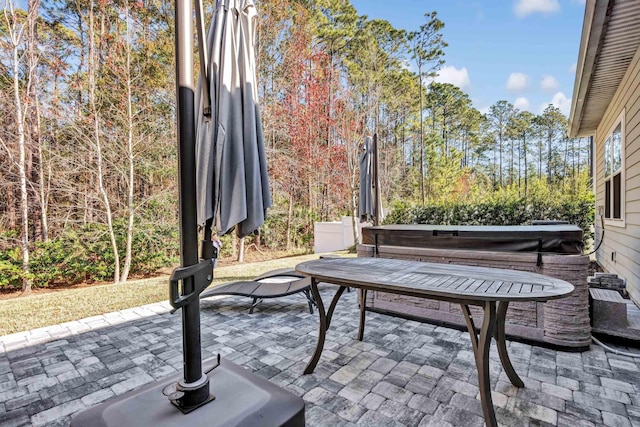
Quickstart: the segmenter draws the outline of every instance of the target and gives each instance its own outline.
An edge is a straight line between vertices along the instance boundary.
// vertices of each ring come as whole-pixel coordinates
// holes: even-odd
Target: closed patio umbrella
[[[359,208],[359,216],[362,221],[366,221],[374,216],[374,207],[372,187],[373,170],[372,165],[373,154],[372,137],[367,136],[362,147],[362,150],[360,158],[360,185]]]
[[[237,225],[240,237],[248,235],[264,223],[266,211],[271,205],[266,159],[259,108],[256,78],[254,41],[257,22],[256,8],[253,0],[216,0],[214,13],[207,37],[207,50],[209,61],[206,71],[208,82],[201,78],[196,89],[196,164],[197,218],[198,224],[203,225],[208,221],[220,235],[227,233]],[[211,116],[204,115],[210,101]],[[211,99],[206,99],[209,90]]]
[[[373,221],[374,225],[378,225],[381,220],[382,214],[378,175],[377,160],[377,137],[375,134],[373,138],[367,136],[364,142],[360,159],[360,186],[359,209],[359,216],[362,221]]]
[[[197,88],[198,101],[194,104],[192,4],[190,0],[176,0],[175,14],[176,44],[176,108],[178,152],[181,265],[173,270],[170,280],[170,305],[182,311],[183,373],[179,373],[110,399],[74,416],[71,427],[208,426],[251,425],[281,425],[304,426],[304,400],[227,360],[211,358],[203,363],[209,368],[203,372],[201,346],[199,294],[211,283],[214,253],[210,231],[206,232],[202,252],[198,254],[198,222],[214,225],[219,233],[238,225],[242,236],[262,225],[266,210],[270,205],[265,156],[258,108],[252,40],[255,28],[255,6],[252,0],[217,0],[215,17],[209,33],[211,64],[208,75],[213,77],[210,82]],[[208,64],[203,48],[202,3],[196,0],[196,15],[199,21],[198,34],[201,63]],[[207,197],[210,204],[203,203],[197,196]],[[166,398],[180,410],[171,410]],[[206,112],[208,118],[198,117]],[[209,100],[210,89],[214,96]]]

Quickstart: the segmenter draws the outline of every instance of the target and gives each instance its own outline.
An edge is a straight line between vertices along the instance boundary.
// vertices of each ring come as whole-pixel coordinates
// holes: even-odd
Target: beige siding
[[[595,139],[596,145],[596,205],[601,207],[604,203],[604,142],[622,111],[625,112],[625,227],[618,227],[606,224],[604,241],[597,253],[598,262],[608,271],[616,273],[627,280],[627,289],[634,300],[640,303],[640,48],[636,53],[608,108],[596,131]],[[601,235],[599,218],[597,224],[597,237]],[[615,253],[615,261],[611,259]]]

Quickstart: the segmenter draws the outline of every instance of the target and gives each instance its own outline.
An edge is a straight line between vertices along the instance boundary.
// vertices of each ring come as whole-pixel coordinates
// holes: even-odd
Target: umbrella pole
[[[176,28],[175,49],[176,60],[177,108],[177,138],[179,153],[179,193],[181,256],[181,265],[183,269],[198,264],[198,239],[196,209],[195,136],[193,55],[193,29],[191,0],[176,0],[175,17]],[[207,375],[203,375],[200,336],[200,315],[199,298],[192,298],[182,307],[183,339],[184,360],[183,358],[184,379],[178,383],[177,388],[184,393],[181,404],[186,407],[198,406],[209,399],[209,383]],[[197,287],[194,276],[187,276],[182,279],[182,295],[193,294]]]
[[[376,132],[373,137],[372,145],[373,161],[373,172],[372,177],[374,192],[373,196],[374,202],[374,218],[373,225],[376,226],[380,225],[381,210],[380,207],[380,194],[378,172],[378,138]]]
[[[155,426],[179,427],[186,426],[273,425],[305,426],[304,400],[230,361],[208,360],[205,364],[214,364],[203,374],[200,335],[199,294],[210,284],[213,274],[213,262],[209,258],[199,262],[196,205],[194,78],[193,73],[193,30],[191,0],[176,0],[175,15],[176,42],[177,136],[179,160],[179,193],[181,266],[173,270],[170,280],[170,303],[175,310],[182,309],[184,368],[183,378],[178,374],[128,392],[79,413],[71,419],[70,427],[126,427]],[[218,394],[217,400],[209,392],[209,374],[216,379],[211,384]],[[168,410],[166,396],[182,413]],[[202,252],[205,258],[215,252],[209,243],[208,248]]]

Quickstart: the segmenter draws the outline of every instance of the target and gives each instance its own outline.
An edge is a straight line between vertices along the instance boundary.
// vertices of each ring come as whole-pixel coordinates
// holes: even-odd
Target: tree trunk
[[[493,186],[495,187],[497,184],[497,175],[496,171],[497,167],[497,154],[495,149],[494,147],[493,154],[493,165],[492,169],[493,175]]]
[[[95,79],[96,67],[94,16],[93,8],[95,3],[91,0],[89,10],[89,51],[88,70],[89,94],[90,111],[93,121],[93,135],[96,160],[96,174],[98,187],[98,191],[101,196],[105,211],[105,215],[114,258],[114,283],[118,283],[120,279],[120,261],[119,256],[113,223],[113,216],[108,195],[104,183],[103,158],[101,142],[100,123],[100,118],[96,103],[95,95],[96,85]]]
[[[45,176],[44,153],[41,135],[41,115],[39,98],[38,69],[39,62],[38,53],[37,21],[40,2],[39,0],[28,0],[28,45],[29,79],[28,83],[29,89],[29,99],[32,104],[30,105],[31,137],[36,146],[38,154],[38,191],[40,211],[41,241],[48,241],[48,218],[47,214],[48,202],[47,192],[48,180],[45,184]]]
[[[7,220],[9,229],[15,229],[17,226],[17,218],[16,203],[14,191],[13,186],[10,185],[6,193],[7,202]]]
[[[132,102],[131,61],[131,47],[129,35],[129,20],[128,16],[129,10],[129,5],[127,1],[125,4],[126,9],[125,13],[126,29],[127,34],[126,45],[126,65],[125,74],[127,93],[127,149],[128,171],[128,189],[127,200],[128,222],[126,240],[126,248],[124,265],[121,277],[121,282],[126,282],[129,274],[132,258],[132,245],[134,226],[134,151],[133,133],[134,123],[132,108]]]
[[[231,233],[232,237],[231,250],[231,254],[233,259],[237,259],[238,253],[238,243],[237,230],[235,230]]]
[[[425,204],[425,187],[424,182],[425,178],[424,165],[424,139],[423,98],[422,77],[420,66],[418,72],[419,83],[419,87],[418,87],[420,95],[419,99],[420,113],[420,173],[421,179],[420,183],[421,193],[421,203],[423,207]]]
[[[293,214],[293,189],[292,187],[289,193],[288,207],[286,227],[286,249],[287,251],[291,250],[291,234]]]
[[[514,151],[515,151],[513,146],[515,141],[515,139],[511,139],[511,146],[510,144],[511,150],[510,156],[511,154],[511,156],[509,180],[509,184],[512,184],[514,181]]]
[[[565,185],[567,176],[567,171],[568,153],[568,149],[569,143],[568,138],[565,138],[565,150],[564,154],[563,171],[563,190],[565,189]]]
[[[521,184],[521,177],[522,157],[522,146],[519,142],[518,145],[518,180],[517,178],[518,192],[520,196]],[[517,141],[514,137],[513,142]]]
[[[22,292],[31,292],[32,281],[30,277],[29,242],[29,210],[27,184],[26,152],[25,129],[25,118],[23,112],[23,105],[20,93],[20,86],[19,47],[23,36],[24,28],[18,28],[18,19],[12,2],[8,2],[8,10],[5,4],[5,16],[7,20],[12,22],[6,22],[12,48],[13,81],[14,103],[17,131],[17,143],[19,158],[17,163],[19,179],[20,193],[21,237],[22,267],[23,272],[22,285]]]
[[[524,163],[524,187],[525,199],[528,195],[528,171],[527,152],[526,137],[527,136],[523,135],[523,141]]]
[[[548,184],[551,184],[552,180],[551,166],[552,148],[552,136],[548,134],[548,140],[547,165],[547,172],[548,176],[547,178]]]
[[[544,141],[540,140],[538,142],[539,153],[538,162],[538,177],[541,178],[542,176],[541,171],[543,158],[542,157],[542,150],[543,142]]]
[[[243,237],[239,239],[239,246],[237,262],[242,263],[244,262],[245,244],[245,237]]]
[[[499,171],[498,169],[500,187],[504,186],[503,185],[503,140],[502,131],[500,131],[499,134]],[[502,127],[502,124],[499,125]]]

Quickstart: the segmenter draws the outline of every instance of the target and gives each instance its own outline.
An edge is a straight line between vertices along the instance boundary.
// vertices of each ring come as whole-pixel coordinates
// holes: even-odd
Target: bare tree
[[[101,139],[100,116],[96,101],[96,81],[97,61],[95,28],[94,1],[91,0],[89,6],[89,17],[88,40],[89,50],[87,75],[88,73],[89,95],[89,104],[91,117],[93,124],[93,147],[95,151],[96,168],[95,172],[96,176],[99,194],[101,195],[105,215],[114,258],[114,282],[118,283],[120,279],[120,260],[113,223],[113,216],[109,198],[104,181],[104,172],[102,143]]]
[[[2,141],[9,156],[18,170],[20,194],[21,232],[21,243],[23,279],[22,290],[27,293],[31,290],[32,282],[30,278],[29,243],[29,203],[27,187],[27,178],[25,124],[25,116],[24,105],[20,88],[20,66],[22,59],[21,47],[26,27],[25,23],[18,15],[12,0],[5,0],[3,11],[11,50],[12,78],[13,87],[14,109],[17,130],[15,143],[18,151],[18,160],[16,161],[7,145]]]
[[[128,186],[127,201],[128,223],[127,228],[125,258],[122,274],[120,280],[126,282],[129,274],[132,257],[132,245],[134,226],[134,139],[133,135],[134,129],[132,86],[131,57],[132,42],[130,34],[129,2],[125,1],[125,18],[126,38],[124,44],[126,55],[124,75],[125,73],[127,117],[127,151],[128,173],[127,182]]]
[[[31,142],[35,145],[38,156],[38,195],[40,211],[40,236],[43,241],[48,241],[48,216],[47,212],[48,204],[47,189],[48,185],[45,181],[46,176],[45,169],[45,151],[42,144],[41,125],[40,91],[38,70],[39,62],[37,22],[39,14],[40,0],[29,0],[28,5],[27,24],[28,28],[27,43],[28,77],[27,106],[26,107],[27,115],[26,120],[29,124],[29,131]]]

